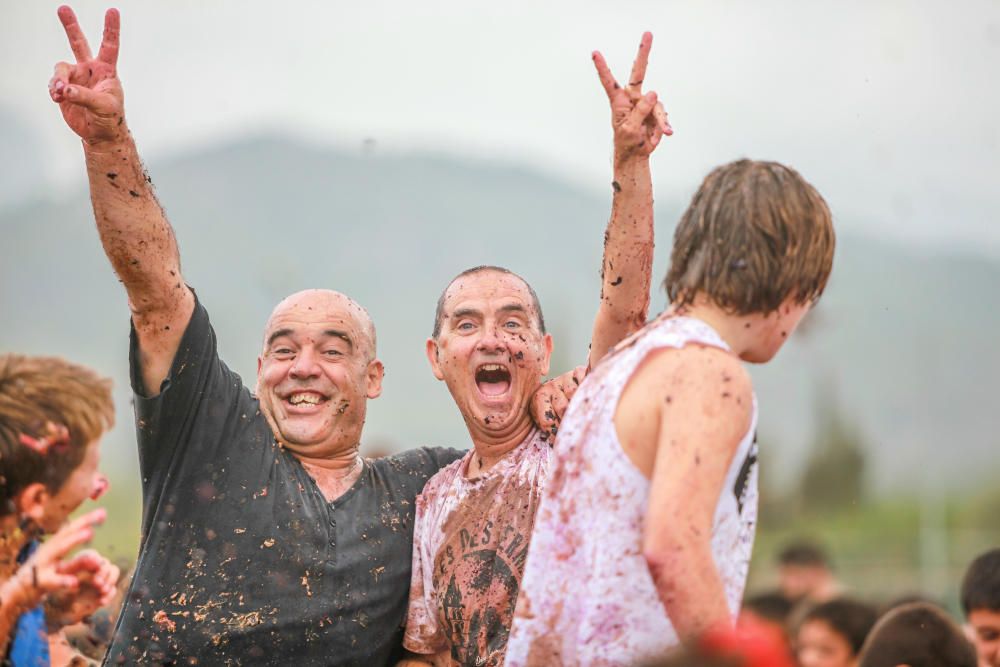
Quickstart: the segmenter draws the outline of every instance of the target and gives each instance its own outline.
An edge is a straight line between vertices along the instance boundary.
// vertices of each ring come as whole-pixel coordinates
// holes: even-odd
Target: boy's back
[[[766,362],[775,355],[825,287],[832,265],[834,237],[829,209],[817,192],[794,171],[780,164],[742,160],[716,169],[706,178],[678,226],[665,285],[671,304],[667,312],[603,360],[577,392],[561,426],[554,473],[540,508],[508,648],[507,664],[633,664],[713,626],[732,622],[742,597],[756,522],[756,404],[749,376],[740,361]]]
[[[691,385],[687,374],[692,364],[710,363],[719,369],[719,382],[733,390],[727,400],[742,417],[723,422],[739,432],[735,452],[724,461],[703,460],[696,465],[713,466],[726,481],[711,505],[712,559],[718,563],[730,614],[738,610],[749,562],[757,505],[756,446],[753,439],[757,411],[748,378],[719,336],[705,323],[686,317],[661,316],[614,351],[581,387],[565,418],[556,450],[557,466],[538,517],[507,657],[507,665],[607,664],[655,657],[677,642],[677,635],[662,606],[642,550],[644,517],[648,509],[654,449],[644,440],[654,411],[689,409],[685,404],[695,391],[673,391],[677,399],[660,406],[660,385]]]

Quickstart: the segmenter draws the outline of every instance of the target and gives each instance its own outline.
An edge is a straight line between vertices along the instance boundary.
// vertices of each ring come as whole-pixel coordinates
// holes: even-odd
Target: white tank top
[[[622,392],[643,360],[652,352],[665,347],[682,348],[690,342],[729,350],[713,328],[694,318],[662,316],[619,345],[583,382],[565,415],[555,447],[555,462],[536,520],[508,647],[506,665],[630,665],[661,654],[679,640],[659,597],[641,548],[651,482],[632,464],[619,443],[613,419]],[[757,402],[754,396],[751,423],[734,456],[714,513],[711,548],[731,613],[737,615],[746,582],[757,517]]]

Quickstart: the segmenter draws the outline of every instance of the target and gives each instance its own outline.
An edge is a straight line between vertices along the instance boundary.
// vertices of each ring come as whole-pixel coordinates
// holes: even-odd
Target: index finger
[[[48,547],[60,558],[77,546],[86,542],[93,536],[93,526],[103,523],[106,517],[106,509],[98,508],[87,513],[75,519],[58,530],[43,546]]]
[[[606,62],[600,52],[595,51],[591,54],[601,82],[609,98],[609,99],[614,95],[614,91],[620,87],[612,75]]]
[[[92,57],[89,45],[81,29],[74,12],[69,6],[63,5],[58,8],[57,13],[68,37],[72,51],[78,62],[89,61]]]
[[[637,56],[634,62],[629,81],[629,88],[637,91],[641,90],[642,85],[646,72],[648,61],[648,57],[651,49],[652,39],[651,33],[647,31],[643,35],[641,39]]]
[[[105,27],[101,46],[98,55],[98,59],[115,67],[117,60],[119,48],[120,16],[117,9],[112,8],[107,10],[105,18]]]

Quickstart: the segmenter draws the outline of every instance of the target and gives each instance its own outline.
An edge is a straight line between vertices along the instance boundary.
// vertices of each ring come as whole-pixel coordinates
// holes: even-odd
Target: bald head
[[[290,295],[277,304],[269,317],[264,331],[263,348],[266,350],[271,339],[282,330],[289,321],[314,322],[330,322],[332,327],[337,323],[348,324],[347,330],[335,328],[331,330],[340,332],[349,337],[350,344],[365,348],[367,360],[373,360],[376,355],[376,332],[374,324],[367,310],[348,296],[337,291],[325,289],[307,289]]]

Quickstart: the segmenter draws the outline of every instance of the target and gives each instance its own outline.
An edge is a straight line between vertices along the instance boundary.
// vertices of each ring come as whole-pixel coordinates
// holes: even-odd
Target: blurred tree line
[[[873,493],[865,470],[870,445],[856,420],[844,412],[831,381],[824,381],[816,394],[816,433],[808,458],[795,482],[781,489],[769,481],[770,460],[765,434],[761,434],[760,523],[751,571],[750,589],[762,590],[773,584],[775,554],[788,542],[803,538],[818,541],[832,554],[839,578],[849,591],[877,600],[915,592],[928,595],[957,610],[957,590],[964,569],[977,554],[1000,544],[1000,484],[941,496],[915,485],[911,494],[886,495]]]

